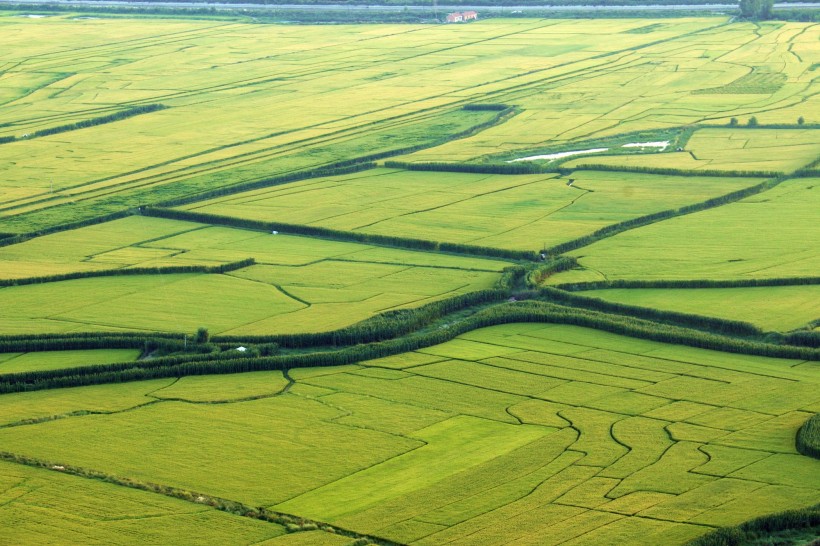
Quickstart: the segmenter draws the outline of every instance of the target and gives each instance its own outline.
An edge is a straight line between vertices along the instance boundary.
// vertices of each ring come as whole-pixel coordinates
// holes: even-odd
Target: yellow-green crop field
[[[758,513],[803,506],[820,495],[820,463],[794,452],[794,433],[808,415],[820,409],[820,384],[815,363],[728,354],[634,339],[571,326],[513,324],[474,331],[439,346],[346,367],[291,370],[292,387],[284,394],[281,374],[181,378],[177,383],[130,384],[132,391],[146,394],[120,403],[133,411],[103,410],[93,401],[104,396],[96,386],[59,390],[64,410],[94,409],[98,413],[0,429],[4,449],[30,457],[100,470],[110,474],[207,492],[254,506],[263,505],[409,544],[586,544],[590,543],[675,544],[701,534],[711,527],[737,523]],[[23,397],[31,415],[56,403],[48,392],[4,395],[4,401]],[[8,503],[0,513],[22,509],[17,503]]]
[[[757,184],[762,180],[751,178],[688,177],[683,185],[677,177],[588,171],[577,171],[571,175],[572,185],[568,185],[568,178],[554,174],[521,176],[386,170],[376,169],[353,175],[317,179],[186,205],[187,210],[235,217],[313,225],[335,229],[504,248],[536,250],[583,236],[608,225],[640,216],[699,202]]]
[[[820,269],[820,232],[816,227],[820,193],[817,178],[789,180],[766,192],[734,203],[657,223],[619,234],[576,251],[580,263],[598,278],[670,278],[679,279],[764,278],[815,275]]]
[[[797,438],[799,429],[820,410],[820,177],[820,102],[818,96],[820,24],[713,17],[580,19],[485,19],[467,24],[276,25],[239,17],[83,16],[61,11],[40,17],[0,11],[0,406],[0,544],[238,544],[274,546],[501,546],[684,545],[720,528],[820,503],[820,464]],[[777,514],[772,520],[811,541],[820,533]],[[778,527],[764,543],[781,545]]]
[[[790,173],[816,160],[820,154],[815,130],[788,130],[766,129],[745,130],[729,129],[700,129],[694,133],[683,150],[667,153],[611,156],[597,155],[567,162],[564,166],[574,168],[592,164],[604,165],[703,170],[754,171],[764,171]]]

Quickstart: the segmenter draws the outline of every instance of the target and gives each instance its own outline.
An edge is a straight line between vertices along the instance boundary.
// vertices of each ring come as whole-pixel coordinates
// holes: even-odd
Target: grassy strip
[[[796,439],[796,447],[798,452],[804,455],[820,459],[820,414],[816,414],[808,419],[798,432]]]
[[[787,286],[813,285],[820,284],[820,277],[794,277],[792,278],[746,279],[724,280],[699,279],[687,280],[622,280],[595,281],[589,282],[567,283],[555,285],[554,288],[571,291],[583,291],[616,288],[634,289],[645,288],[666,288],[683,289],[706,288],[733,288],[756,287]]]
[[[233,271],[254,265],[256,262],[252,257],[244,260],[212,266],[197,265],[183,266],[165,266],[130,268],[85,271],[45,276],[14,279],[0,279],[0,287],[27,285],[95,277],[145,275],[194,273],[215,274],[220,274]]]
[[[734,336],[760,336],[764,333],[757,327],[747,322],[737,321],[637,306],[611,302],[597,298],[570,293],[553,287],[544,287],[538,293],[550,301],[590,310],[629,316],[648,320],[664,322],[711,332]]]
[[[809,532],[817,532],[820,525],[820,504],[807,508],[782,512],[761,517],[741,524],[735,527],[719,529],[689,542],[686,546],[740,546],[754,544],[790,544],[790,542],[778,542],[773,535],[782,531],[795,530],[803,530]],[[767,542],[758,542],[765,539]]]
[[[84,478],[99,480],[104,482],[158,494],[210,507],[236,515],[282,525],[289,533],[319,530],[355,539],[354,545],[361,546],[372,544],[387,546],[402,546],[392,541],[332,526],[323,522],[271,510],[261,507],[253,508],[239,502],[175,487],[115,476],[94,470],[58,463],[50,462],[8,452],[0,452],[0,460],[42,469],[46,469]]]
[[[763,181],[759,184],[691,205],[685,206],[678,209],[671,209],[643,216],[607,226],[587,235],[543,250],[542,253],[553,256],[578,249],[589,245],[602,239],[610,237],[626,231],[651,224],[660,221],[713,208],[737,201],[773,188],[786,179],[784,176]]]
[[[489,258],[497,258],[511,260],[536,260],[536,253],[529,251],[520,251],[434,241],[365,233],[345,231],[313,226],[260,221],[226,216],[156,207],[143,207],[142,212],[147,216],[226,226],[244,229],[267,231],[276,231],[282,233],[369,244],[424,251],[443,252]]]
[[[614,333],[662,342],[736,353],[807,360],[820,360],[820,350],[798,347],[790,347],[740,339],[630,317],[609,315],[599,312],[534,301],[499,304],[485,309],[470,316],[433,329],[386,341],[357,345],[333,351],[246,358],[213,358],[186,362],[176,365],[165,365],[161,362],[143,361],[93,366],[80,368],[0,375],[0,393],[27,391],[196,375],[224,374],[309,367],[348,365],[367,360],[400,354],[443,343],[469,331],[493,325],[522,322],[559,323],[598,329]]]

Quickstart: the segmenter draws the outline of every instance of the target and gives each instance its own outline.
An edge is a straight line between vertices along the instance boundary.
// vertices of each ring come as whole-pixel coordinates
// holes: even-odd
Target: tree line
[[[412,163],[396,161],[386,161],[383,165],[387,168],[393,168],[414,171],[424,171],[455,172],[485,174],[514,175],[537,174],[545,172],[541,165],[531,162],[504,163],[502,164],[476,164],[464,163],[430,162]]]
[[[805,277],[732,279],[721,280],[711,279],[671,279],[667,280],[659,279],[646,280],[638,279],[625,279],[554,284],[555,288],[568,291],[583,291],[620,288],[627,289],[645,289],[660,288],[683,289],[706,288],[726,288],[759,287],[813,285],[820,284],[820,277],[806,276]]]
[[[820,351],[816,349],[778,345],[759,341],[736,338],[627,316],[610,314],[538,301],[521,301],[500,304],[484,308],[467,317],[397,338],[350,346],[337,350],[285,354],[272,356],[243,357],[234,351],[205,355],[200,359],[176,357],[176,361],[143,361],[107,364],[77,368],[0,375],[0,392],[14,392],[194,375],[222,374],[321,366],[339,366],[403,353],[443,343],[471,330],[499,324],[519,322],[541,322],[577,325],[650,340],[743,354],[810,360],[820,360]]]

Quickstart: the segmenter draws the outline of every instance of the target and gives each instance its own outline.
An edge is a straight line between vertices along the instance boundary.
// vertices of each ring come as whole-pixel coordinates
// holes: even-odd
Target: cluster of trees
[[[624,231],[674,217],[712,208],[743,199],[774,187],[786,178],[778,177],[763,182],[759,184],[695,204],[642,216],[604,227],[588,235],[545,249],[543,252],[551,256],[558,255],[586,246],[601,239],[612,236]]]
[[[185,211],[156,207],[145,207],[142,212],[148,216],[196,222],[255,230],[271,231],[329,239],[395,247],[426,251],[436,251],[475,256],[516,260],[536,260],[536,253],[529,251],[520,251],[454,243],[442,242],[366,233],[345,231],[313,226],[280,223],[238,218],[190,211]]]
[[[499,103],[474,103],[463,106],[463,109],[469,111],[505,111],[511,109],[512,107],[508,105]]]
[[[796,447],[799,452],[804,455],[820,459],[820,414],[816,414],[808,419],[799,430],[796,439]]]
[[[754,544],[785,544],[794,543],[785,536],[783,542],[779,542],[773,535],[782,532],[791,532],[792,536],[812,531],[820,525],[820,504],[807,508],[782,512],[765,516],[746,522],[735,527],[719,529],[711,532],[688,543],[687,546],[742,546]]]
[[[255,261],[252,257],[244,260],[212,266],[197,265],[179,266],[165,266],[111,269],[76,272],[44,276],[13,279],[0,279],[0,287],[47,283],[84,278],[116,276],[196,273],[213,274],[220,274],[240,269],[254,265]]]
[[[741,16],[745,18],[758,20],[761,19],[767,19],[771,18],[774,1],[772,0],[740,0],[739,5]]]

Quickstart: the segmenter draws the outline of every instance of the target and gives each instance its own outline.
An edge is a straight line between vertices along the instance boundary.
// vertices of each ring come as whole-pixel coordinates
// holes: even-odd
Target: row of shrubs
[[[498,164],[476,164],[462,163],[430,162],[412,163],[396,161],[385,161],[384,166],[388,168],[392,168],[416,171],[456,172],[469,173],[509,175],[519,175],[536,174],[544,172],[544,168],[536,163],[530,162],[522,162]]]
[[[170,486],[141,481],[131,478],[124,478],[98,471],[61,463],[50,462],[9,452],[0,452],[0,460],[25,465],[30,467],[46,469],[84,478],[97,480],[134,489],[160,494],[169,497],[210,507],[236,515],[282,525],[289,533],[319,530],[355,539],[355,544],[361,545],[374,544],[382,546],[399,546],[399,544],[389,540],[365,535],[330,525],[322,522],[271,510],[264,507],[250,507],[240,502]]]
[[[545,249],[544,253],[551,255],[559,255],[591,244],[601,239],[612,236],[624,231],[647,225],[663,220],[712,208],[743,199],[770,189],[786,179],[779,177],[762,182],[762,183],[701,202],[676,209],[671,209],[635,218],[607,226],[585,236]]]
[[[786,511],[764,516],[741,524],[735,527],[719,529],[702,536],[687,543],[687,546],[745,546],[755,544],[764,545],[793,544],[793,542],[785,540],[781,542],[777,538],[777,533],[793,531],[797,533],[815,531],[820,525],[820,504],[808,508]]]
[[[69,223],[57,225],[31,232],[0,238],[0,247],[21,243],[34,238],[58,232],[72,230],[91,225],[99,224],[127,217],[137,213],[137,209],[125,209],[116,212]]]
[[[716,280],[712,279],[675,279],[665,280],[661,279],[647,280],[613,280],[555,284],[555,288],[571,291],[582,291],[619,288],[630,289],[653,288],[676,288],[681,289],[704,288],[732,288],[813,285],[820,284],[820,277],[794,277],[785,278]]]
[[[49,128],[36,131],[26,136],[25,138],[41,137],[86,128],[113,122],[148,113],[159,111],[169,107],[162,104],[149,104],[147,105],[137,106],[126,109],[107,115],[80,121],[73,123]],[[0,144],[12,142],[20,139],[14,136],[8,136],[4,137],[0,137]]]
[[[728,352],[808,360],[820,360],[820,351],[809,348],[785,346],[741,339],[624,316],[607,315],[599,312],[534,301],[524,301],[497,305],[483,309],[465,318],[441,326],[390,340],[356,345],[333,351],[290,354],[266,357],[236,358],[234,354],[224,358],[210,355],[203,360],[190,360],[174,365],[145,361],[101,365],[93,367],[0,375],[0,393],[45,389],[195,375],[222,374],[321,366],[337,366],[404,353],[446,342],[468,331],[492,325],[519,322],[551,322],[582,326],[640,338]]]
[[[551,301],[563,304],[606,313],[612,313],[631,316],[654,321],[659,321],[734,336],[743,336],[750,337],[764,334],[759,328],[747,322],[737,321],[658,309],[611,302],[598,298],[575,294],[551,287],[544,287],[539,292],[541,296]]]
[[[96,277],[146,275],[195,273],[214,274],[220,274],[233,271],[254,265],[256,262],[252,257],[244,260],[212,266],[199,265],[143,267],[111,269],[75,272],[45,276],[20,278],[16,279],[0,279],[0,287],[27,285]]]
[[[624,165],[590,164],[571,168],[558,167],[557,171],[563,174],[568,174],[578,170],[587,170],[621,172],[675,176],[726,177],[763,178],[773,178],[783,174],[775,171],[714,170],[684,169],[653,167],[629,166]]]
[[[137,106],[107,115],[80,121],[75,123],[39,130],[30,135],[33,137],[41,137],[95,126],[127,119],[131,117],[163,110],[169,107],[162,104],[149,104],[147,105]]]
[[[155,207],[144,207],[141,212],[148,216],[234,227],[238,228],[280,232],[290,234],[369,244],[382,245],[415,250],[444,252],[491,258],[497,258],[511,260],[536,260],[537,254],[531,251],[520,251],[454,243],[440,242],[385,235],[337,230],[329,228],[246,219],[212,214]]]

